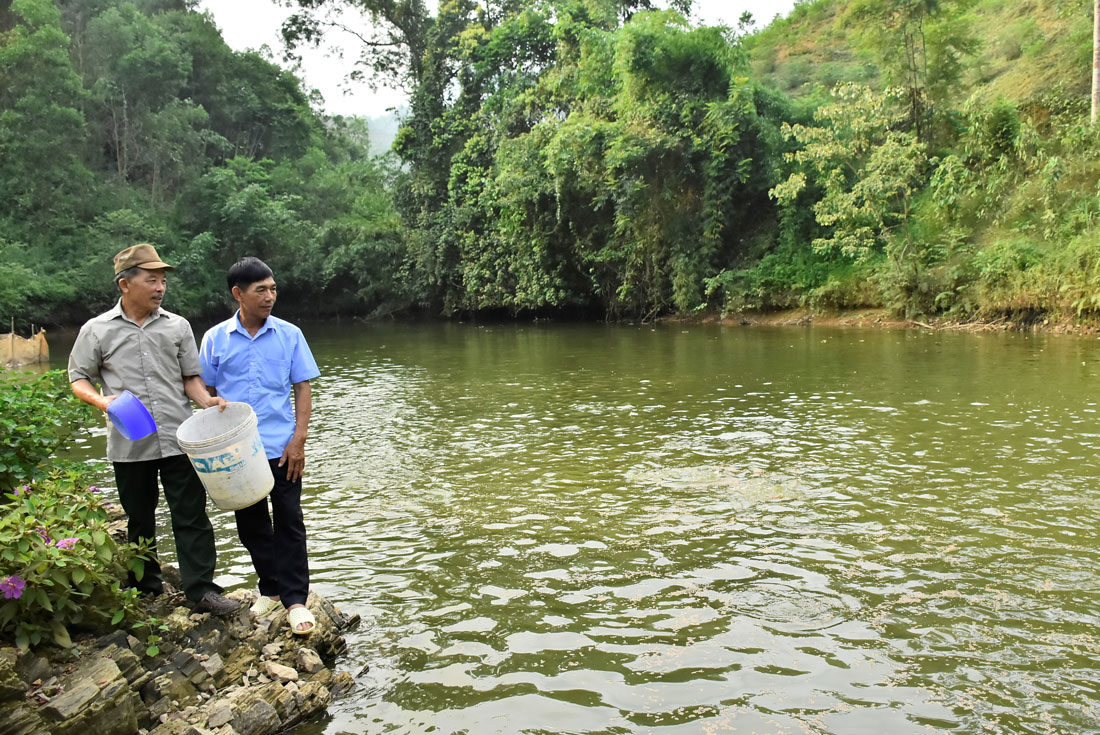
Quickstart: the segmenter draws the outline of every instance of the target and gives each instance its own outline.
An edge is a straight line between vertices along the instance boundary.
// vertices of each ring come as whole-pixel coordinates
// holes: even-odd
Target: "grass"
[[[1091,5],[1083,0],[1016,0],[978,0],[960,15],[978,42],[977,52],[964,62],[967,70],[958,94],[959,102],[973,95],[980,101],[991,101],[1003,97],[1020,104],[1059,88],[1069,95],[1088,95],[1091,78]],[[789,16],[772,23],[744,40],[753,72],[760,81],[796,95],[815,85],[829,86],[837,81],[851,80],[874,85],[880,74],[869,51],[861,45],[860,36],[864,29],[841,20],[849,3],[844,0],[813,0],[797,4]]]

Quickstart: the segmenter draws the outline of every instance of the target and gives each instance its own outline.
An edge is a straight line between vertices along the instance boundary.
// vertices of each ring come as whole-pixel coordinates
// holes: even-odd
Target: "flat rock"
[[[207,735],[207,731],[198,728],[182,719],[169,719],[152,730],[148,735]]]
[[[223,700],[215,703],[210,709],[207,715],[207,727],[216,729],[232,721],[234,715],[232,706],[230,702]]]
[[[284,683],[287,682],[298,681],[299,676],[297,671],[293,668],[271,661],[264,663],[264,670],[270,678]]]
[[[252,693],[237,698],[232,723],[233,729],[240,735],[267,735],[278,730],[281,724],[276,710],[267,702]]]
[[[10,702],[0,705],[0,734],[5,735],[38,735],[49,732],[49,728],[47,724],[31,706],[20,703]]]
[[[226,619],[194,614],[168,600],[161,615],[170,619],[155,657],[146,655],[147,645],[123,631],[116,631],[70,651],[50,651],[49,658],[0,646],[0,735],[199,735],[263,735],[283,731],[323,712],[338,691],[351,684],[350,674],[336,677],[326,665],[345,645],[341,635],[352,620],[313,593],[307,603],[318,619],[318,628],[307,641],[290,633],[284,611],[270,627],[265,621],[252,622],[246,612]]]
[[[51,668],[48,660],[31,652],[27,652],[20,654],[14,668],[22,680],[28,684],[32,684],[37,680],[43,680],[49,677],[51,672]]]
[[[144,700],[150,704],[164,698],[181,702],[198,700],[198,690],[184,675],[177,670],[169,668],[164,673],[157,676],[142,688],[141,693]]]
[[[221,674],[225,667],[224,663],[221,657],[218,653],[214,653],[201,663],[202,667],[210,677],[217,678],[219,674]]]
[[[284,726],[297,721],[298,717],[298,708],[296,699],[293,693],[287,690],[284,685],[278,682],[271,682],[258,690],[257,695],[274,708]]]
[[[324,664],[319,654],[311,648],[307,647],[299,648],[297,656],[297,668],[309,674],[314,674],[324,668]]]
[[[123,639],[122,645],[112,644],[102,650],[101,655],[115,662],[124,678],[131,683],[138,679],[145,671],[140,660],[129,648]]]
[[[118,680],[125,682],[116,663],[108,658],[91,657],[70,674],[63,683],[61,693],[54,697],[43,709],[44,716],[55,722],[60,722],[74,717],[77,713],[100,695],[101,689],[111,682]]]
[[[130,690],[125,681],[120,677],[102,688],[96,698],[74,716],[51,728],[51,735],[88,735],[92,732],[96,735],[132,735],[139,727],[139,712],[143,711],[141,700],[136,693]]]

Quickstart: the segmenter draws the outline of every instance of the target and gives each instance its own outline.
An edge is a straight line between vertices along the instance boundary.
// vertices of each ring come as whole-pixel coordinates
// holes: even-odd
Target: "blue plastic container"
[[[152,416],[144,404],[131,391],[125,390],[108,404],[107,413],[113,425],[128,440],[135,441],[146,437],[157,431],[157,427]]]

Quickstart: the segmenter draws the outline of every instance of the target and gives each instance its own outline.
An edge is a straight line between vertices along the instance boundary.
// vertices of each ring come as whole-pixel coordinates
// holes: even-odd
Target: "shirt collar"
[[[137,325],[137,322],[126,314],[123,310],[121,304],[121,298],[119,298],[114,307],[107,314],[110,319],[119,318]],[[138,326],[143,327],[163,315],[160,306],[153,311],[149,315],[143,324]]]
[[[236,331],[248,338],[248,339],[253,340],[257,338],[268,330],[277,331],[276,324],[272,316],[267,317],[263,326],[256,332],[255,336],[249,334],[240,322],[240,312],[238,308],[228,325],[226,331],[228,333]]]

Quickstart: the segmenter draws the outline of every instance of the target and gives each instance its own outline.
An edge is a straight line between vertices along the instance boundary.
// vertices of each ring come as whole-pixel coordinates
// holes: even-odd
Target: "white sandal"
[[[310,610],[303,606],[293,608],[288,611],[288,620],[292,633],[303,636],[311,634],[316,629],[316,621]],[[308,623],[309,627],[299,630],[299,626],[304,623]]]
[[[258,618],[267,618],[271,616],[282,607],[281,601],[266,596],[260,595],[256,602],[251,606],[250,611]]]

